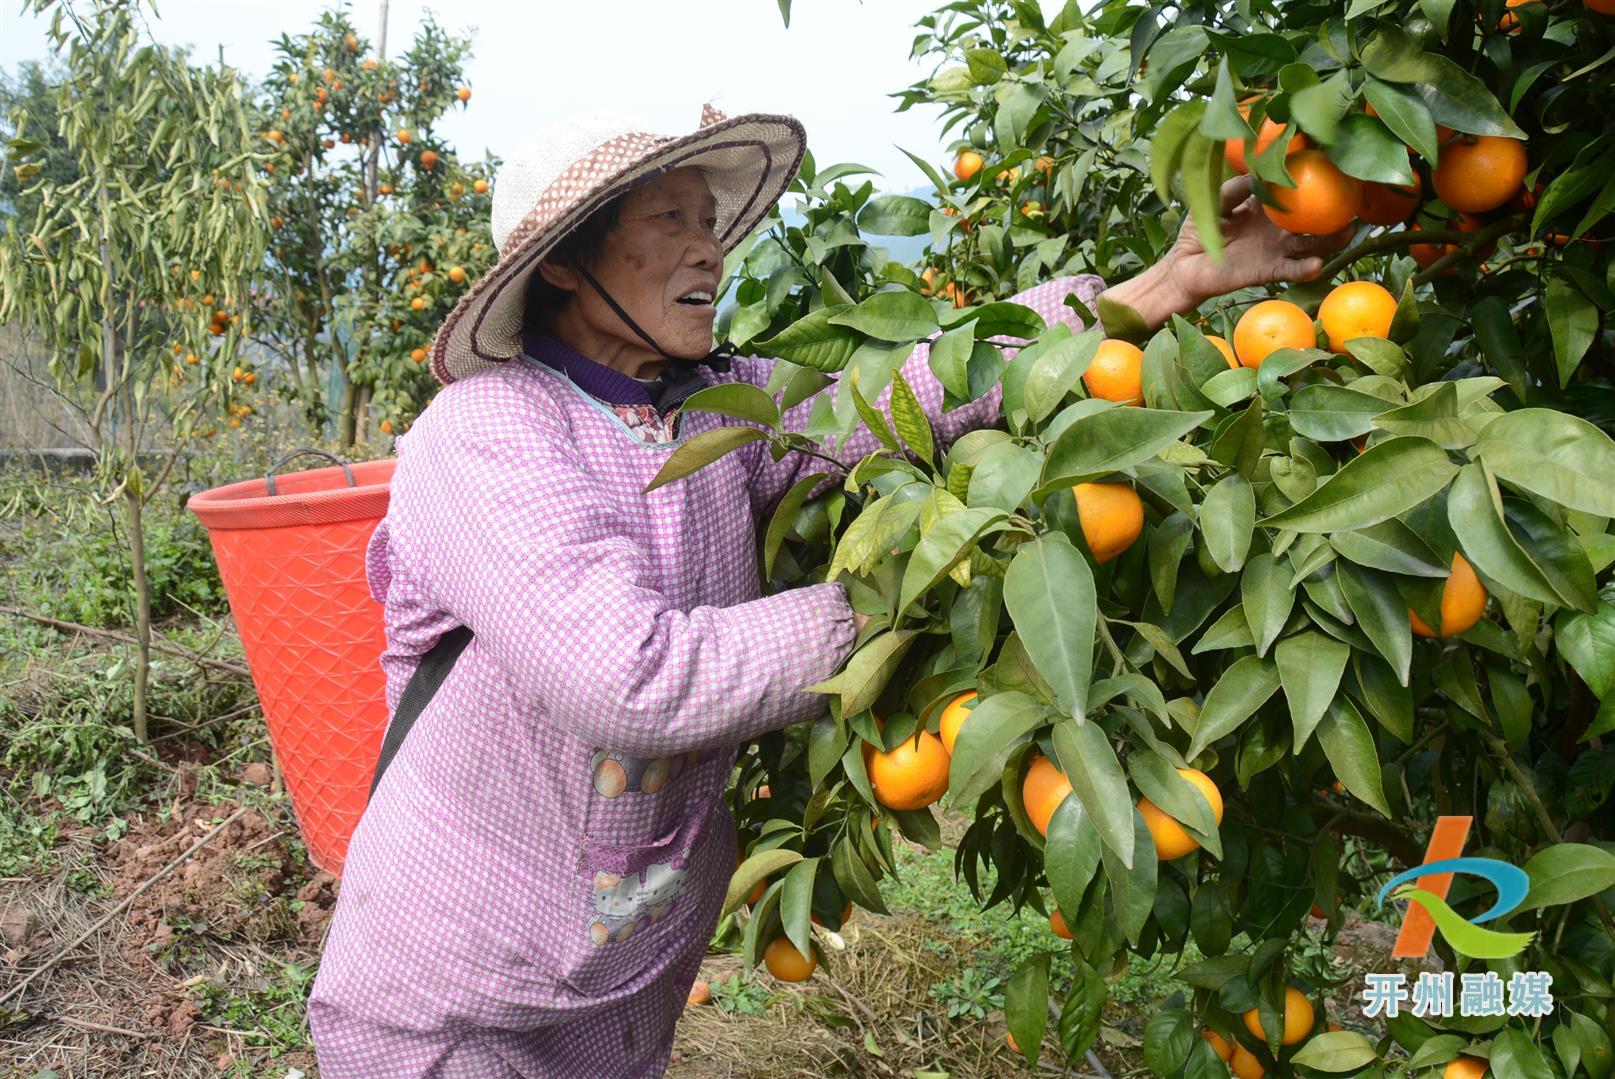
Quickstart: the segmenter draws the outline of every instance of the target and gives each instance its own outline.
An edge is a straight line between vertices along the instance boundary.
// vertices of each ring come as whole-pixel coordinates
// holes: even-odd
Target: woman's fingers
[[[1223,217],[1229,216],[1245,199],[1253,197],[1249,175],[1240,175],[1230,179],[1223,184],[1220,190],[1220,212]]]
[[[1315,254],[1320,255],[1333,253],[1343,249],[1352,238],[1355,232],[1355,226],[1348,226],[1334,233],[1319,235],[1299,235],[1294,237],[1294,242],[1290,245],[1289,254],[1294,255]]]

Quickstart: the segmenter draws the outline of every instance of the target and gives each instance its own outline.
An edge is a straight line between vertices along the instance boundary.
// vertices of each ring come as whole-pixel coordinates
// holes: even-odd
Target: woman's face
[[[617,226],[607,233],[595,261],[587,265],[591,274],[640,327],[677,358],[700,359],[711,350],[716,293],[723,264],[723,250],[715,234],[716,202],[702,173],[689,167],[673,170],[625,195]],[[611,308],[573,268],[544,261],[540,270],[549,282],[572,293],[567,304],[553,316],[550,330],[596,361],[644,378],[658,373],[663,361]]]

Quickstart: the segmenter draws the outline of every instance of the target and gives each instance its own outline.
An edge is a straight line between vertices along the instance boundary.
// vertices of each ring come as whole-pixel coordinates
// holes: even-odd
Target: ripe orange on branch
[[[1241,1045],[1234,1045],[1229,1063],[1232,1074],[1238,1079],[1261,1079],[1265,1074],[1265,1068],[1258,1059]]]
[[[960,730],[970,715],[978,696],[977,691],[969,691],[956,697],[944,708],[940,718],[939,736],[947,752],[951,757]]]
[[[1395,185],[1377,182],[1365,182],[1362,186],[1362,201],[1358,209],[1358,217],[1365,222],[1378,225],[1394,225],[1405,221],[1417,210],[1422,192],[1422,181],[1416,172],[1414,182],[1410,185]]]
[[[1286,156],[1286,168],[1295,182],[1295,188],[1271,187],[1271,193],[1278,206],[1263,206],[1264,212],[1276,224],[1288,231],[1299,234],[1323,235],[1337,232],[1352,222],[1362,202],[1361,182],[1343,173],[1321,150],[1305,149]]]
[[[1252,140],[1230,140],[1224,143],[1224,159],[1234,171],[1243,174],[1248,173],[1247,147],[1251,148],[1252,156],[1259,156],[1281,135],[1287,125],[1280,123],[1270,117],[1263,120],[1252,145]],[[1305,134],[1298,132],[1291,137],[1286,149],[1286,155],[1309,148],[1312,144]],[[1240,111],[1248,118],[1249,110],[1247,106]]]
[[[961,152],[954,163],[953,170],[957,178],[964,182],[970,181],[980,170],[984,163],[983,157],[975,151],[967,149]]]
[[[1141,405],[1143,401],[1141,376],[1143,353],[1137,346],[1123,340],[1107,339],[1102,341],[1092,361],[1082,377],[1091,396],[1131,405]]]
[[[1057,909],[1050,914],[1050,926],[1055,935],[1063,939],[1073,939],[1073,935],[1067,925],[1061,912]]]
[[[1059,806],[1074,791],[1068,779],[1049,758],[1040,756],[1030,766],[1022,785],[1022,799],[1028,818],[1041,834],[1046,836],[1050,820]]]
[[[913,737],[905,739],[889,751],[876,750],[868,756],[866,767],[876,800],[889,808],[900,810],[921,809],[938,801],[947,790],[950,764],[950,757],[940,738],[922,730]]]
[[[1409,613],[1413,632],[1424,637],[1453,636],[1462,634],[1478,622],[1485,610],[1488,594],[1470,565],[1461,553],[1455,552],[1451,565],[1451,572],[1442,591],[1439,632],[1429,626],[1410,608]]]
[[[1283,1013],[1283,1033],[1280,1040],[1281,1044],[1286,1046],[1298,1043],[1312,1030],[1316,1018],[1313,1006],[1306,996],[1292,987],[1286,987]],[[1253,1008],[1243,1014],[1244,1024],[1252,1036],[1264,1042],[1267,1040],[1258,1009]]]
[[[1443,1073],[1443,1079],[1482,1079],[1488,1072],[1488,1062],[1479,1058],[1461,1056],[1449,1062]]]
[[[1189,834],[1178,821],[1168,815],[1147,798],[1141,798],[1138,804],[1139,811],[1150,831],[1159,860],[1169,861],[1187,854],[1199,847],[1199,841]],[[1209,777],[1197,770],[1184,768],[1176,770],[1179,775],[1198,789],[1212,808],[1215,821],[1220,825],[1224,814],[1224,804],[1220,791]]]
[[[1388,338],[1391,325],[1397,309],[1396,298],[1381,285],[1367,280],[1342,284],[1330,292],[1319,309],[1319,320],[1327,336],[1330,352],[1346,353],[1345,342],[1358,337]]]
[[[1453,209],[1470,213],[1482,213],[1503,205],[1520,190],[1528,165],[1527,155],[1523,141],[1493,136],[1465,136],[1445,145],[1432,175],[1433,187],[1438,197]]]
[[[1207,341],[1214,345],[1222,354],[1226,360],[1230,368],[1238,368],[1240,364],[1232,345],[1223,337],[1215,335],[1205,335]]]
[[[438,162],[438,154],[434,151],[430,150],[426,150],[421,153],[419,159],[420,167],[427,171],[433,170]]]
[[[1235,1045],[1216,1032],[1208,1028],[1202,1031],[1202,1038],[1209,1043],[1219,1058],[1226,1062],[1232,1057]]]
[[[1074,485],[1073,492],[1084,538],[1099,564],[1106,563],[1124,552],[1136,541],[1142,530],[1144,519],[1142,503],[1137,493],[1126,483],[1102,483],[1090,482]]]
[[[1233,345],[1240,364],[1256,369],[1269,354],[1281,348],[1310,348],[1316,345],[1316,335],[1312,318],[1300,307],[1287,301],[1274,299],[1260,302],[1249,308],[1236,324]]]
[[[769,942],[764,952],[764,963],[770,974],[781,981],[790,982],[800,982],[806,980],[815,971],[817,960],[812,950],[805,956],[783,935]]]

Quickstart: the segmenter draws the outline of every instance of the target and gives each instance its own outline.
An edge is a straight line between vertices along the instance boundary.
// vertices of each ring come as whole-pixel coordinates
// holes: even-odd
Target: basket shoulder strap
[[[372,799],[384,773],[416,720],[430,702],[451,671],[458,657],[474,636],[468,627],[460,626],[447,632],[424,654],[407,684],[385,734],[370,791]]]

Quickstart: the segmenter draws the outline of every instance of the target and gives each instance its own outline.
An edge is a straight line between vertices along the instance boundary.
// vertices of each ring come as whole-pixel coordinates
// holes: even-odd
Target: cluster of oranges
[[[1265,1074],[1265,1068],[1257,1057],[1241,1044],[1208,1028],[1202,1031],[1202,1036],[1221,1060],[1225,1062],[1235,1079],[1261,1079]],[[1317,1022],[1316,1012],[1310,1000],[1297,989],[1287,986],[1282,1017],[1283,1027],[1280,1044],[1286,1047],[1300,1043],[1313,1031]],[[1267,1037],[1257,1009],[1253,1008],[1242,1015],[1243,1024],[1253,1038],[1265,1045]],[[1339,1024],[1327,1023],[1327,1032],[1337,1032],[1343,1029]]]
[[[1294,133],[1285,148],[1285,166],[1295,186],[1270,188],[1275,204],[1263,209],[1272,222],[1293,233],[1320,235],[1333,234],[1357,221],[1389,227],[1409,221],[1420,207],[1425,183],[1416,168],[1412,184],[1399,185],[1359,180],[1344,173],[1305,134]],[[1485,224],[1483,215],[1504,207],[1521,210],[1528,159],[1524,141],[1505,137],[1463,134],[1437,124],[1438,158],[1428,172],[1435,195],[1458,215],[1455,228],[1472,233]],[[1224,158],[1230,169],[1241,174],[1249,171],[1249,157],[1262,154],[1289,128],[1270,117],[1264,119],[1254,138],[1224,143]],[[1455,249],[1456,245],[1412,244],[1408,252],[1424,267]],[[1240,109],[1248,119],[1254,97]],[[1371,104],[1364,109],[1368,116],[1378,115]],[[1416,162],[1418,156],[1410,146],[1407,153]]]

